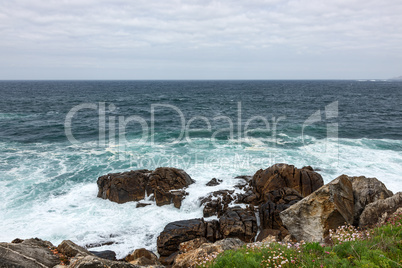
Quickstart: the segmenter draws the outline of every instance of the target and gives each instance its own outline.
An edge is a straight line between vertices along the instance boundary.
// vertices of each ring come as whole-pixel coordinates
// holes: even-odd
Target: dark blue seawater
[[[112,236],[116,244],[105,247],[115,250],[121,256],[138,247],[155,248],[155,236],[169,221],[202,216],[197,199],[212,189],[202,186],[213,177],[224,179],[224,183],[213,190],[233,187],[233,176],[245,174],[252,175],[260,168],[265,168],[277,162],[284,162],[301,167],[307,164],[317,168],[327,182],[342,174],[376,177],[384,182],[393,191],[402,191],[402,82],[390,81],[0,81],[0,161],[1,225],[6,227],[0,235],[0,241],[37,236],[57,243],[66,238],[74,240],[82,245],[108,240]],[[190,194],[179,211],[170,206],[158,208],[154,205],[135,210],[135,203],[119,205],[96,198],[96,178],[106,173],[141,168],[152,169],[159,166],[173,166],[185,169],[198,182],[189,188]]]

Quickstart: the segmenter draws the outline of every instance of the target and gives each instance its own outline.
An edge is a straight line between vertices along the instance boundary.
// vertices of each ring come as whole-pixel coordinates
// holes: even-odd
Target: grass
[[[208,256],[194,265],[197,267],[215,268],[232,267],[244,268],[263,267],[375,267],[402,267],[402,213],[394,214],[387,222],[367,230],[358,230],[352,226],[342,226],[330,233],[332,245],[328,246],[324,246],[314,242],[306,243],[272,243],[267,245],[259,242],[248,244],[237,250],[229,250],[214,256]]]

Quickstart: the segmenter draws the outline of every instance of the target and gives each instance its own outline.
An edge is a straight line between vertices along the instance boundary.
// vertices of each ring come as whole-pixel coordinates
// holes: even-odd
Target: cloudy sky
[[[65,0],[0,0],[0,79],[348,79],[387,78],[402,75],[402,2],[398,0],[245,0],[212,1],[206,0]]]

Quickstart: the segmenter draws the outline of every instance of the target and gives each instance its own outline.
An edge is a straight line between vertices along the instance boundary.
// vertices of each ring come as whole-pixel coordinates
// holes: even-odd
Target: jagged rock
[[[53,254],[49,248],[55,247],[49,242],[36,238],[32,239],[23,240],[22,242],[18,241],[18,243],[0,243],[0,267],[25,267],[36,268],[53,267],[59,264],[60,260],[57,255]]]
[[[363,211],[360,217],[359,224],[360,222],[360,227],[370,227],[378,223],[379,219],[385,214],[390,215],[398,209],[402,207],[402,192],[399,192],[391,197],[385,199],[381,199],[367,205]]]
[[[170,191],[181,189],[188,186],[194,182],[187,173],[180,169],[163,167],[154,170],[155,171],[145,170],[140,170],[109,174],[104,176],[99,177],[97,182],[99,191],[98,192],[98,197],[119,203],[123,203],[131,201],[138,201],[144,199],[145,195],[149,195],[153,192],[158,205],[171,204],[172,198]]]
[[[291,188],[285,187],[280,189],[279,189],[268,192],[266,196],[267,196],[268,201],[260,205],[259,210],[260,220],[262,229],[271,229],[282,230],[285,234],[286,232],[279,214],[281,212],[288,208],[302,199],[302,197],[299,192]]]
[[[116,261],[116,253],[114,251],[108,250],[104,250],[106,251],[88,251],[91,253],[100,258],[109,260]]]
[[[83,256],[96,256],[84,248],[77,245],[71,241],[69,240],[64,240],[57,248],[59,252],[63,254],[68,257],[74,257],[78,254],[82,255]]]
[[[137,170],[135,171],[131,171],[120,173],[113,173],[102,176],[98,178],[97,183],[99,191],[97,196],[104,199],[108,199],[111,201],[119,203],[123,203],[131,201],[138,201],[144,198],[146,193],[146,189],[151,171],[147,170]]]
[[[161,256],[159,259],[160,263],[169,267],[173,264],[176,258],[179,254],[178,250],[177,252],[175,252],[168,256]]]
[[[219,223],[217,220],[213,220],[211,221],[205,222],[206,226],[206,237],[208,241],[213,242],[214,242],[223,238],[221,233],[220,232],[220,228]]]
[[[172,190],[171,193],[172,198],[172,202],[176,208],[180,208],[182,203],[182,201],[187,194],[188,196],[188,193],[182,190]]]
[[[340,176],[326,185],[317,190],[313,193],[280,213],[280,218],[289,231],[298,241],[302,240],[307,241],[322,241],[329,233],[329,229],[334,229],[346,223],[352,224],[354,213],[354,202],[352,184],[350,180],[344,176]]]
[[[107,267],[114,268],[140,268],[139,266],[131,264],[126,262],[116,261],[112,261],[96,257],[97,256],[83,256],[79,255],[74,258],[70,260],[70,264],[67,268],[103,268]]]
[[[144,248],[139,248],[141,249],[137,249],[132,253],[125,257],[125,261],[128,262],[130,262],[142,257],[146,258],[152,261],[156,262],[158,258],[157,257],[154,253]]]
[[[17,243],[15,244],[19,243],[22,243],[24,240],[17,238],[12,241],[10,242],[13,243]]]
[[[201,245],[197,248],[189,251],[183,254],[179,254],[176,258],[174,263],[173,268],[182,268],[193,267],[198,260],[200,264],[203,257],[214,253],[217,254],[223,251],[228,250],[233,250],[239,248],[245,244],[239,238],[228,238],[216,242],[212,244],[213,243],[205,243]]]
[[[184,242],[179,245],[179,250],[184,253],[189,251],[194,250],[200,247],[202,244],[207,243],[208,243],[208,240],[204,237],[200,237],[202,238],[198,238],[188,241]]]
[[[223,214],[224,212],[228,207],[231,202],[235,200],[235,197],[233,196],[234,190],[219,190],[221,191],[216,191],[211,193],[206,197],[204,197],[201,201],[201,205],[205,205],[203,211],[203,216],[206,217],[217,215],[219,216]]]
[[[191,240],[196,238],[205,237],[206,233],[206,225],[203,219],[193,219],[189,220],[184,220],[180,221],[172,222],[165,226],[164,230],[160,234],[157,239],[157,243],[158,253],[162,256],[168,256],[178,251],[180,243]]]
[[[275,241],[280,241],[282,240],[282,236],[281,231],[272,229],[263,229],[258,235],[256,239],[256,241],[262,242],[262,241],[268,237],[274,237]],[[271,239],[272,241],[272,238]]]
[[[245,242],[249,242],[253,241],[256,235],[257,231],[257,223],[256,218],[254,212],[248,209],[244,209],[239,207],[234,207],[226,210],[224,214],[219,218],[220,232],[224,238],[238,238]]]
[[[292,165],[282,164],[276,164],[264,170],[261,169],[254,174],[251,184],[261,203],[266,202],[270,199],[265,195],[274,190],[282,189],[286,187],[296,189],[303,198],[323,186],[323,180],[320,174],[313,171],[308,166],[301,169],[296,168]]]
[[[352,183],[353,190],[354,196],[354,220],[353,224],[358,227],[359,221],[360,216],[364,209],[367,205],[378,200],[385,199],[392,196],[394,194],[387,189],[385,185],[382,182],[375,178],[367,178],[363,176],[358,177],[348,177]],[[346,176],[345,174],[341,176]]]
[[[207,186],[215,186],[219,185],[222,181],[223,180],[218,180],[215,178],[211,179],[206,185]]]

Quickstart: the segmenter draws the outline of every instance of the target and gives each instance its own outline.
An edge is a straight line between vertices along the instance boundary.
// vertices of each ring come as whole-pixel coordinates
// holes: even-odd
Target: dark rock
[[[381,199],[367,205],[363,211],[360,217],[359,224],[360,222],[360,227],[369,227],[373,226],[378,223],[380,219],[384,216],[388,215],[389,216],[397,210],[397,209],[402,207],[402,192],[399,192],[391,197],[385,199]]]
[[[172,198],[172,202],[176,208],[180,208],[182,203],[182,201],[187,194],[188,196],[188,193],[182,190],[172,190],[171,193]]]
[[[158,253],[162,256],[168,256],[175,252],[179,250],[180,243],[201,237],[205,237],[206,233],[206,226],[205,222],[201,219],[192,219],[190,220],[184,220],[180,221],[172,222],[165,226],[164,230],[160,234],[157,239],[157,243]]]
[[[231,208],[228,208],[224,214],[220,217],[219,222],[220,228],[220,232],[224,238],[238,238],[245,242],[252,242],[257,233],[257,223],[256,218],[254,212],[248,209],[244,209],[239,207],[235,207]]]
[[[215,178],[211,179],[206,185],[207,186],[215,186],[219,185],[222,181],[223,180],[218,180]]]
[[[145,195],[153,193],[158,206],[172,203],[171,190],[177,190],[188,186],[194,182],[187,173],[180,169],[163,167],[154,170],[155,171],[143,170],[139,170],[120,173],[114,173],[99,177],[97,182],[99,191],[98,192],[98,197],[119,203],[123,203],[131,201],[138,201],[144,199]]]
[[[312,193],[323,185],[323,180],[320,174],[316,173],[309,168],[296,169],[293,165],[281,164],[276,164],[266,169],[257,171],[253,177],[251,184],[253,187],[255,192],[262,203],[266,202],[270,199],[266,196],[269,192],[287,187],[292,188],[299,192],[302,197],[305,197]]]
[[[170,266],[171,265],[175,262],[175,260],[179,254],[179,252],[175,252],[170,255],[168,256],[162,256],[159,258],[159,262],[164,265]]]
[[[0,243],[0,267],[25,267],[36,268],[53,267],[59,264],[61,260],[49,249],[54,247],[50,242],[41,240],[36,238],[34,239],[27,239],[22,242],[18,243]]]
[[[352,225],[354,213],[354,201],[352,185],[351,181],[345,176],[341,176],[322,187],[303,199],[280,213],[280,217],[283,223],[292,235],[299,241],[318,241],[323,242],[325,237],[329,234],[329,229],[334,229],[347,223]]]
[[[217,220],[213,220],[211,221],[205,222],[206,226],[206,237],[210,242],[214,242],[223,238],[220,232],[220,228],[219,223]]]
[[[201,200],[201,205],[205,205],[203,211],[203,216],[206,217],[217,215],[219,216],[223,214],[224,212],[228,207],[231,202],[235,200],[235,197],[233,196],[234,190],[219,190],[221,191],[216,191],[211,193],[206,197]]]
[[[106,251],[88,251],[91,253],[100,258],[115,261],[116,259],[116,253],[114,251],[108,250],[104,250]]]
[[[93,243],[85,245],[86,250],[87,249],[92,248],[99,247],[107,245],[112,245],[116,242],[110,241],[105,241],[107,242]]]
[[[12,243],[19,244],[17,243],[22,243],[24,240],[17,238],[12,241],[10,242]]]
[[[273,236],[277,242],[282,240],[282,236],[281,231],[272,229],[263,229],[258,235],[256,239],[256,241],[260,242],[262,241],[269,236]]]
[[[152,205],[149,203],[144,203],[140,202],[136,204],[136,208],[146,207],[147,206]]]
[[[392,196],[394,194],[390,191],[389,191],[383,183],[375,178],[367,178],[363,176],[357,177],[349,177],[345,175],[341,175],[348,177],[352,183],[354,198],[354,220],[353,224],[358,227],[359,221],[360,216],[364,209],[367,205],[378,200],[385,199]]]
[[[78,254],[82,255],[83,256],[95,256],[95,255],[84,248],[80,246],[76,245],[76,244],[69,240],[64,240],[57,248],[59,252],[63,254],[68,257],[74,257]]]
[[[260,205],[259,210],[260,220],[262,229],[270,229],[283,230],[284,228],[282,221],[278,214],[288,208],[302,199],[302,196],[295,190],[291,188],[284,187],[284,188],[279,189],[268,192],[266,196],[267,196],[268,201]]]
[[[97,182],[99,191],[98,192],[98,197],[119,203],[123,203],[131,201],[138,201],[144,199],[146,192],[146,188],[148,184],[150,171],[148,170],[138,170],[134,171],[130,171],[121,173],[114,173],[105,175],[98,178]]]

